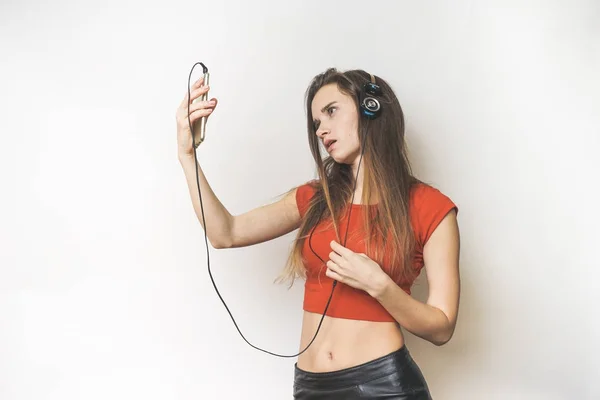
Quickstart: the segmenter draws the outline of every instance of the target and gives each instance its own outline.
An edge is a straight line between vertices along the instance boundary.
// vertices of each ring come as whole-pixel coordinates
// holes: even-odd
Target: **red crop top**
[[[333,280],[325,275],[326,268],[321,260],[312,252],[311,248],[326,262],[331,251],[330,242],[336,238],[333,226],[326,230],[322,227],[328,222],[322,221],[313,233],[310,246],[308,238],[304,241],[302,253],[307,271],[304,295],[303,309],[307,311],[322,314],[331,293]],[[410,197],[411,222],[416,238],[416,244],[413,267],[418,275],[424,265],[423,254],[423,247],[442,219],[453,209],[458,210],[457,206],[446,196],[437,189],[425,184],[419,183],[414,186]],[[367,293],[344,284],[338,283],[327,312],[328,316],[340,318],[374,321],[396,321],[381,304]],[[314,189],[307,183],[298,187],[296,195],[297,206],[301,216],[304,216]],[[353,204],[348,228],[350,232],[362,226],[362,211],[368,206]],[[366,253],[365,244],[349,234],[347,240],[346,247],[357,253]],[[347,212],[341,216],[339,221],[340,237],[344,238],[347,221]],[[396,282],[406,293],[410,294],[413,282],[405,279]],[[386,266],[382,264],[382,269],[386,272]]]

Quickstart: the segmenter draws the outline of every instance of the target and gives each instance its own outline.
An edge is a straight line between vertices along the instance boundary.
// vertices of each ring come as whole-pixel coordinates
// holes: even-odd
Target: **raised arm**
[[[217,99],[214,98],[208,101],[196,101],[199,97],[208,92],[210,86],[203,86],[203,79],[199,78],[190,89],[190,93],[185,95],[176,112],[178,157],[184,172],[193,206],[198,219],[203,227],[212,246],[216,248],[228,248],[248,246],[270,240],[283,235],[297,228],[300,222],[300,215],[296,203],[295,190],[290,192],[277,202],[253,209],[241,215],[233,216],[220,201],[211,188],[203,172],[194,155],[194,147],[190,126],[204,116],[209,117],[217,106]],[[198,190],[199,182],[207,228],[203,224],[202,212]],[[196,173],[198,173],[198,183],[196,180]]]
[[[297,207],[295,194],[296,190],[291,191],[279,200],[273,203],[252,209],[245,213],[233,216],[220,201],[212,190],[201,168],[196,162],[193,156],[180,155],[179,159],[185,174],[192,203],[198,219],[202,225],[202,213],[198,193],[195,168],[197,168],[206,222],[208,226],[207,235],[212,246],[217,249],[242,247],[256,244],[273,239],[288,233],[298,228],[300,221],[300,215]]]

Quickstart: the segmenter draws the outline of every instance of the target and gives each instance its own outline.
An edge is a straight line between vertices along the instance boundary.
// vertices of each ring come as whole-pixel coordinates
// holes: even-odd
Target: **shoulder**
[[[426,183],[419,182],[412,186],[410,198],[410,213],[414,231],[417,241],[423,247],[437,227],[448,214],[453,211],[458,214],[458,207],[452,199],[438,189]]]
[[[307,210],[311,199],[316,191],[319,184],[318,180],[311,180],[297,187],[295,196],[298,209],[301,217],[303,217]]]

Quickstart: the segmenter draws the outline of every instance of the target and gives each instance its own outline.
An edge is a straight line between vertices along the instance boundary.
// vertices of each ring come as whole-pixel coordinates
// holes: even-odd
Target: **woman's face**
[[[322,142],[326,150],[337,163],[351,164],[355,163],[360,154],[360,145],[358,135],[358,112],[355,103],[351,97],[343,93],[338,88],[336,83],[323,86],[316,94],[312,101],[311,108],[316,134]]]

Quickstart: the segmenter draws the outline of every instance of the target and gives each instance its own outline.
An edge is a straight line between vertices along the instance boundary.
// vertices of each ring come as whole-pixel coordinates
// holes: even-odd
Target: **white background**
[[[206,63],[211,70],[212,95],[221,100],[198,155],[211,185],[228,209],[236,214],[275,200],[280,193],[315,176],[305,132],[304,91],[313,76],[329,67],[365,69],[390,81],[404,107],[411,155],[417,174],[449,195],[460,206],[462,298],[457,332],[451,342],[439,348],[408,334],[408,346],[426,376],[435,399],[600,399],[600,296],[598,248],[600,161],[600,3],[592,1],[488,1],[419,2],[303,1],[288,2],[174,1],[159,6],[147,1],[60,2],[9,2],[0,4],[1,73],[0,78],[0,181],[0,398],[4,400],[189,399],[291,399],[294,359],[276,358],[253,349],[242,340],[210,283],[203,232],[194,214],[176,151],[175,110],[187,91],[188,73],[197,60]],[[278,353],[293,354],[298,350],[302,295],[301,282],[291,290],[271,284],[286,259],[293,234],[250,248],[209,252],[215,281],[246,337],[256,345]],[[414,296],[426,298],[426,282],[420,277]]]

